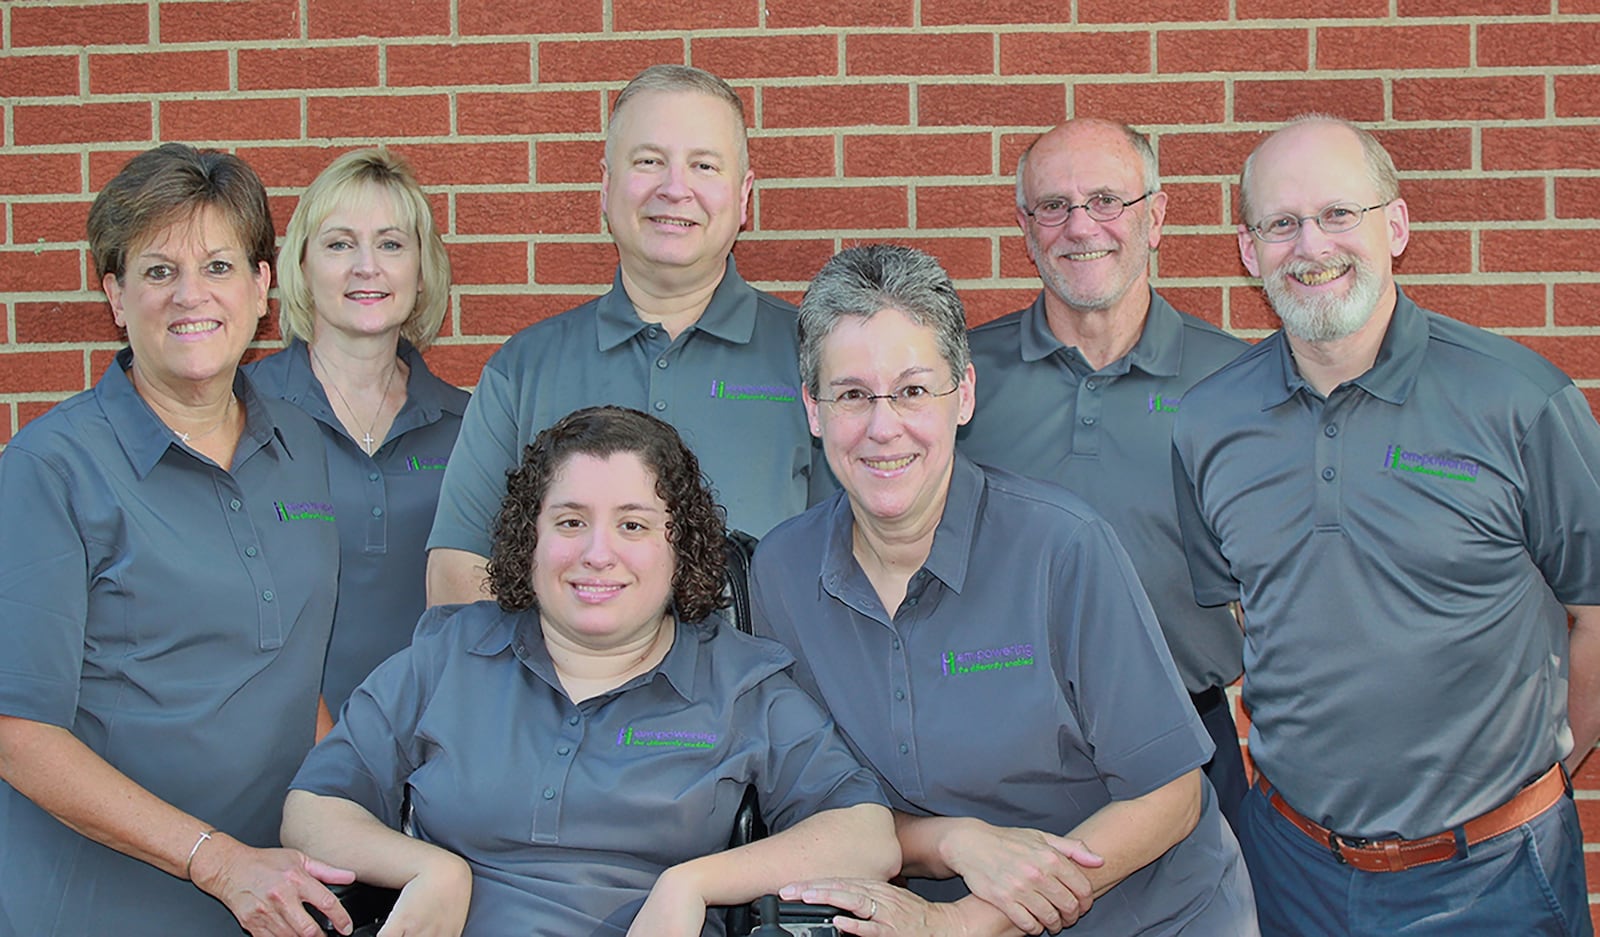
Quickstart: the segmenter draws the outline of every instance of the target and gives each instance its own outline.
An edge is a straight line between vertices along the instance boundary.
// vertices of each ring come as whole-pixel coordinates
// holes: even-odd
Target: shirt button
[[[374,517],[381,517],[383,514],[383,509],[380,507],[373,507],[371,512]]]
[[[572,715],[567,720],[568,724],[574,726],[578,725],[580,721],[580,717],[576,715]]]
[[[894,694],[895,699],[898,701],[904,700],[905,696],[904,692],[901,690],[896,690]]]
[[[242,506],[242,502],[238,499],[232,499],[229,503],[230,508],[235,511],[239,511]]]
[[[554,798],[555,792],[553,788],[547,787],[542,792],[543,799],[550,800]]]
[[[256,547],[250,546],[244,550],[246,557],[254,557],[258,555],[258,551]]]
[[[895,650],[899,650],[901,647],[901,643],[898,639],[894,639],[892,643],[892,648]]]
[[[1331,438],[1337,436],[1339,431],[1337,426],[1333,424],[1325,426],[1324,431],[1325,435]]]
[[[1326,481],[1332,481],[1336,476],[1335,468],[1327,467],[1321,471],[1321,477]]]
[[[378,481],[381,477],[379,473],[375,472],[371,472],[368,477],[370,481],[374,482]]]
[[[656,361],[656,366],[660,369],[666,369],[669,365],[667,359],[661,358]]]
[[[1095,417],[1084,417],[1081,422],[1086,426],[1091,426],[1095,425],[1096,421]]]
[[[1098,386],[1098,382],[1094,380],[1088,380],[1085,385],[1088,390],[1096,390]]]
[[[906,599],[904,604],[909,607],[915,606],[918,602],[918,597],[911,597]]]
[[[667,406],[666,402],[662,400],[658,400],[654,402],[653,407],[658,412],[666,410]]]
[[[262,592],[262,600],[269,603],[275,599],[273,590],[266,590]]]
[[[659,336],[660,332],[659,328],[655,326],[648,327],[647,334],[648,337],[653,339]]]
[[[903,754],[907,754],[909,750],[909,746],[907,744],[903,743],[898,746],[899,753]]]
[[[557,750],[557,754],[564,757],[570,753],[570,746],[566,745],[560,745]]]

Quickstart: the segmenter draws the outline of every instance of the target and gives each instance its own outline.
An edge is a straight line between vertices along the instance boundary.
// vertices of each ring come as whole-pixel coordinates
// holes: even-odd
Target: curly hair
[[[507,492],[496,520],[487,574],[499,606],[510,612],[538,607],[531,574],[538,537],[537,521],[545,497],[556,476],[575,454],[606,458],[617,453],[634,453],[655,477],[655,492],[668,507],[667,539],[674,549],[676,565],[672,586],[672,603],[679,620],[697,624],[726,602],[723,593],[726,567],[724,511],[716,502],[696,458],[672,426],[642,412],[610,405],[577,410],[542,432],[525,448],[522,463],[508,474]]]

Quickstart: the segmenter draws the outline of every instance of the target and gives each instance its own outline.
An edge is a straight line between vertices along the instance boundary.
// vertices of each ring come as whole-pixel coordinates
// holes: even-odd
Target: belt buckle
[[[1335,832],[1330,830],[1328,834],[1328,847],[1334,858],[1342,865],[1350,865],[1342,853],[1343,848],[1361,849],[1369,847],[1376,841],[1370,839],[1358,837],[1345,837]]]

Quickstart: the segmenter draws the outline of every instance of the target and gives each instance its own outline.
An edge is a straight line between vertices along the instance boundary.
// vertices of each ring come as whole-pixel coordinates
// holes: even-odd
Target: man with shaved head
[[[1073,120],[1039,137],[1018,161],[1016,217],[1044,287],[1031,306],[971,330],[969,338],[978,377],[976,412],[959,439],[962,450],[976,461],[1056,482],[1081,496],[1109,521],[1137,567],[1182,678],[1217,750],[1204,770],[1230,823],[1247,787],[1235,723],[1223,688],[1241,673],[1241,631],[1228,609],[1196,606],[1182,550],[1171,486],[1171,424],[1189,387],[1240,353],[1245,343],[1172,306],[1149,286],[1151,253],[1159,246],[1167,205],[1151,147],[1143,135],[1125,125],[1099,120]]]
[[[1600,735],[1600,430],[1571,379],[1522,345],[1419,307],[1394,283],[1393,264],[1410,241],[1409,213],[1390,157],[1371,135],[1344,120],[1315,115],[1297,119],[1259,144],[1241,178],[1238,238],[1244,266],[1261,280],[1283,328],[1189,391],[1174,430],[1174,470],[1182,528],[1197,599],[1205,604],[1241,603],[1246,633],[1244,701],[1253,716],[1249,747],[1259,772],[1238,826],[1266,935],[1591,935],[1581,836],[1564,769],[1574,771]]]

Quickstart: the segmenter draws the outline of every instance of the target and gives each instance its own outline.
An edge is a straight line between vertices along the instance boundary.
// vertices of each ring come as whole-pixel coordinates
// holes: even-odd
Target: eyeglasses
[[[1065,224],[1073,210],[1082,208],[1088,217],[1099,222],[1109,222],[1118,219],[1127,207],[1142,202],[1154,192],[1147,192],[1136,198],[1127,200],[1105,193],[1089,196],[1083,204],[1071,204],[1067,199],[1045,199],[1030,209],[1024,208],[1023,212],[1043,226],[1053,227]]]
[[[1337,234],[1347,232],[1357,227],[1363,220],[1365,213],[1387,206],[1395,200],[1391,199],[1372,206],[1364,207],[1352,202],[1341,202],[1330,205],[1313,215],[1299,216],[1289,213],[1280,213],[1267,216],[1253,226],[1247,225],[1245,229],[1264,242],[1279,243],[1294,241],[1300,234],[1305,222],[1312,219],[1325,234]]]
[[[906,416],[924,411],[937,399],[951,395],[959,389],[959,380],[948,391],[934,392],[919,383],[906,385],[884,394],[872,394],[860,388],[845,389],[833,398],[817,398],[818,402],[831,405],[837,413],[850,417],[863,416],[872,410],[876,401],[885,400],[899,415]]]

